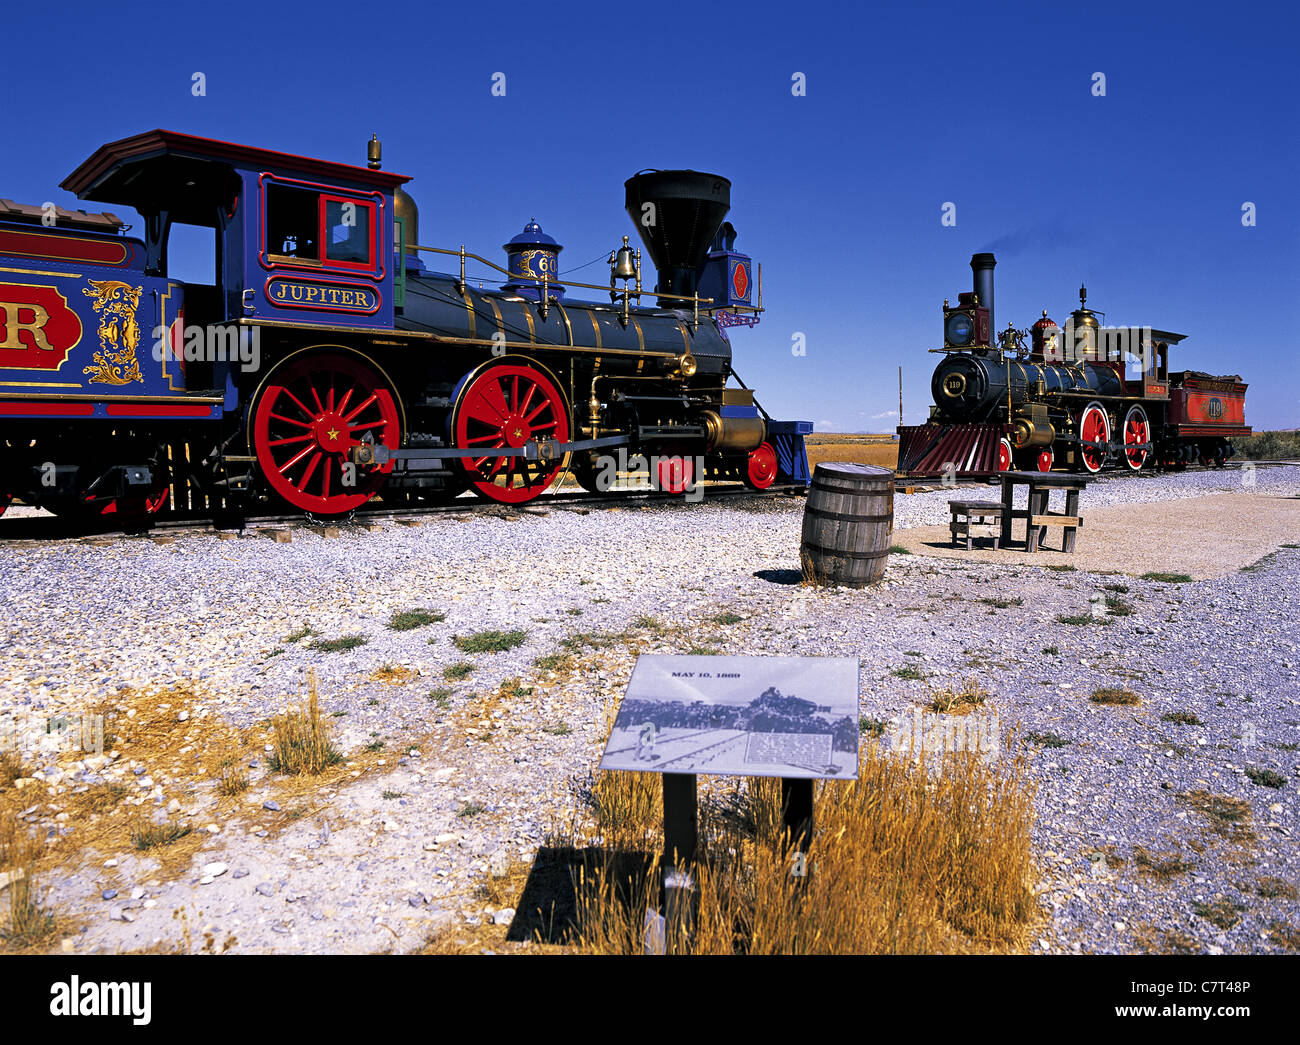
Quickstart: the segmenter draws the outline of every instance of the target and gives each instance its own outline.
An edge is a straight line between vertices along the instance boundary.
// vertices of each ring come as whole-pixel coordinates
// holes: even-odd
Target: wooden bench
[[[990,520],[997,527],[992,534],[993,548],[997,550],[1000,542],[1001,522],[1004,508],[999,502],[954,500],[949,502],[951,517],[950,528],[952,545],[956,545],[960,536],[965,536],[967,550],[972,550],[972,535],[970,529],[972,522]]]

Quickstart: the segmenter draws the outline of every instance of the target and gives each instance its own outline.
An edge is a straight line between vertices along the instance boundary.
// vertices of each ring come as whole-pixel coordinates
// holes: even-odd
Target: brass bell
[[[634,253],[629,244],[629,237],[624,236],[622,246],[614,254],[612,261],[614,278],[626,280],[635,279],[637,275]]]

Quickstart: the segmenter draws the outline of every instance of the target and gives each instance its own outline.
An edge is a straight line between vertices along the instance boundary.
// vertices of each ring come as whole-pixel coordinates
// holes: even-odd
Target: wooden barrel
[[[807,499],[803,522],[800,559],[805,582],[823,586],[862,587],[880,581],[885,575],[892,534],[894,474],[890,469],[862,463],[817,463]]]

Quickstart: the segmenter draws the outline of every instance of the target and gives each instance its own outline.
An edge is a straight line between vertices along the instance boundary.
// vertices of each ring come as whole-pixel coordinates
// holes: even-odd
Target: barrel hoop
[[[850,522],[865,522],[869,523],[892,520],[894,514],[890,513],[869,515],[834,512],[822,509],[814,505],[806,505],[806,513],[814,515],[818,518]]]
[[[814,478],[811,484],[811,490],[821,490],[828,493],[866,495],[881,493],[892,490],[892,481],[873,482],[869,485],[846,479],[840,481],[846,485],[827,485],[825,481]]]
[[[808,541],[802,541],[803,550],[817,551],[831,557],[847,558],[858,560],[867,560],[880,558],[888,555],[890,550],[884,549],[873,552],[860,552],[828,548]]]

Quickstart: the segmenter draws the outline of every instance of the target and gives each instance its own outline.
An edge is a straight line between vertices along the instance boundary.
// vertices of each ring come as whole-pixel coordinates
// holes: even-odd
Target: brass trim
[[[401,337],[410,339],[437,340],[437,335],[428,332],[412,331],[386,327],[356,327],[327,324],[304,323],[275,319],[263,319],[256,317],[242,317],[236,322],[243,326],[259,326],[276,329],[368,335],[381,335],[387,337]]]
[[[54,272],[38,270],[31,270],[16,268],[0,267],[0,272],[5,272],[62,278],[69,278],[78,279],[83,278],[83,274],[75,273]]]
[[[567,313],[562,304],[557,301],[556,306],[559,310],[565,326],[568,339],[568,346],[572,347],[574,343],[572,327]]]
[[[169,390],[176,391],[177,389],[167,368],[168,358],[172,350],[170,334],[170,326],[166,318],[166,303],[171,296],[173,289],[179,288],[180,284],[168,280],[166,292],[159,295],[159,325],[162,329],[163,347],[161,365],[162,376],[167,380]],[[181,349],[182,359],[184,355],[184,341],[185,333],[183,327],[181,332],[182,340]],[[184,382],[179,390],[184,392],[185,388]]]
[[[676,319],[676,321],[683,338],[684,351],[688,356],[690,353],[690,340],[685,325],[680,319]]]
[[[0,381],[0,387],[35,387],[44,388],[53,387],[80,388],[85,387],[79,383],[32,382],[10,381]]]
[[[486,299],[491,306],[493,310],[497,324],[497,332],[501,334],[503,338],[506,336],[504,320],[498,304],[494,298],[488,297]]]
[[[542,342],[515,342],[505,342],[505,347],[510,350],[565,351],[590,355],[610,355],[650,358],[679,359],[678,354],[672,352],[650,351],[641,353],[634,349],[610,349]],[[439,336],[434,339],[440,344],[493,347],[494,342],[487,339]]]
[[[35,398],[101,402],[108,404],[119,402],[147,402],[219,404],[224,402],[224,396],[154,396],[139,394],[133,395],[78,394],[57,393],[35,397]],[[33,399],[33,393],[0,393],[0,399]]]
[[[638,320],[635,316],[631,316],[631,320],[637,335],[639,350],[644,353],[645,347],[644,336]]]
[[[598,322],[594,311],[588,308],[586,311],[593,325],[595,340],[595,348],[598,350],[602,348],[602,337]]]
[[[461,292],[466,306],[468,318],[468,325],[469,333],[471,338],[475,337],[476,333],[476,319],[475,310],[467,288]]]
[[[530,310],[528,301],[524,299],[521,305],[521,309],[526,320],[529,329],[530,345],[537,345],[535,324]],[[471,337],[474,331],[471,327]]]

